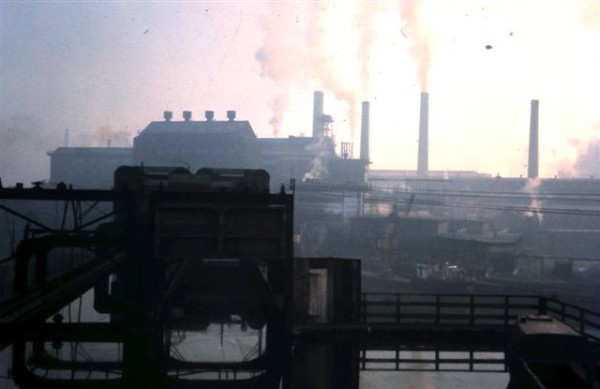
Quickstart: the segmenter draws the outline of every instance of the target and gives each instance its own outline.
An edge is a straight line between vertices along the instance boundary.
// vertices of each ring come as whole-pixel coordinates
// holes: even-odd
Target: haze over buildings
[[[516,2],[456,1],[442,2],[427,1],[349,2],[155,3],[132,2],[75,4],[71,2],[45,3],[2,2],[0,6],[1,88],[0,174],[5,185],[49,178],[48,151],[64,144],[66,128],[71,146],[103,146],[110,138],[112,146],[130,146],[134,136],[152,120],[161,120],[163,110],[173,110],[177,116],[190,109],[198,120],[206,109],[221,113],[232,109],[251,124],[259,137],[310,134],[313,90],[324,90],[338,143],[353,141],[355,156],[359,151],[361,101],[370,101],[370,154],[374,169],[416,169],[420,92],[429,91],[429,169],[474,170],[504,176],[526,176],[530,100],[539,100],[539,176],[600,176],[598,157],[600,120],[600,2],[563,0]]]

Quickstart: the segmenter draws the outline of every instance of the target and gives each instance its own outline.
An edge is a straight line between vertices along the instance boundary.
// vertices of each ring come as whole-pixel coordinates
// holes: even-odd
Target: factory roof
[[[294,136],[290,136],[286,138],[260,138],[261,143],[272,145],[287,144],[294,143],[305,144],[309,144],[314,142],[315,138],[311,137],[306,137],[302,136],[300,137]]]
[[[224,121],[213,120],[197,121],[188,120],[190,121],[153,121],[142,131],[141,135],[151,133],[151,134],[164,133],[188,133],[211,134],[233,134],[247,138],[257,138],[249,122],[249,121],[228,120]]]
[[[46,153],[51,156],[55,154],[58,154],[62,156],[67,155],[84,155],[88,156],[105,155],[131,155],[133,149],[130,147],[59,147],[53,151],[50,151]]]

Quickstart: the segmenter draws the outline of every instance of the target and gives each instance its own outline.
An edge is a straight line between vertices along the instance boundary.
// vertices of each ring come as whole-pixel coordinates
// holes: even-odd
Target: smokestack
[[[67,127],[67,129],[65,129],[64,140],[64,147],[69,147],[69,143],[70,131]]]
[[[323,125],[322,121],[323,113],[323,91],[315,91],[314,94],[313,122],[313,137],[317,138],[323,136]]]
[[[528,178],[533,179],[538,177],[538,124],[539,104],[539,100],[531,100],[530,126],[529,149],[528,172]]]
[[[428,170],[428,92],[421,92],[420,109],[419,133],[418,148],[418,157],[417,174],[422,177],[427,176]]]
[[[369,120],[370,122],[369,116],[370,112],[369,111],[369,102],[365,100],[362,104],[361,132],[360,151],[360,159],[369,162]]]

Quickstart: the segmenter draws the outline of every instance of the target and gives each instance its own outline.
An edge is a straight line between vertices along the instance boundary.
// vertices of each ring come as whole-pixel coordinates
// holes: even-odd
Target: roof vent
[[[170,122],[173,116],[173,115],[172,111],[164,111],[163,116],[165,121]]]
[[[214,118],[214,111],[205,111],[205,117],[207,121],[212,121]]]
[[[190,111],[183,111],[183,118],[186,122],[191,120],[192,114],[192,112]]]
[[[231,121],[235,120],[236,116],[236,111],[232,110],[228,110],[230,111],[227,111],[227,117],[229,121]]]

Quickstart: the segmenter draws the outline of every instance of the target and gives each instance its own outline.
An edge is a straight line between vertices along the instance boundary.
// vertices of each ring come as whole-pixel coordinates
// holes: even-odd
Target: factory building
[[[194,172],[203,167],[234,168],[246,167],[255,168],[259,162],[258,147],[255,134],[249,122],[235,120],[235,111],[228,111],[226,120],[215,120],[213,111],[205,112],[205,120],[196,121],[191,119],[192,111],[184,111],[183,121],[172,121],[172,113],[168,111],[164,113],[165,121],[153,121],[134,139],[133,154],[133,165],[185,167]]]
[[[533,259],[558,257],[571,261],[600,259],[599,242],[598,207],[599,179],[539,179],[538,174],[539,101],[531,101],[528,177],[506,178],[470,171],[438,171],[429,169],[428,134],[429,94],[421,93],[417,170],[370,170],[369,165],[373,158],[369,149],[369,102],[363,102],[359,156],[354,159],[352,143],[342,143],[337,152],[332,126],[333,118],[324,112],[323,92],[317,91],[314,95],[312,136],[291,136],[287,138],[258,138],[249,121],[237,120],[235,111],[228,111],[225,120],[216,119],[214,111],[206,111],[202,119],[194,119],[191,111],[184,111],[182,119],[176,120],[171,112],[164,112],[164,120],[152,122],[134,138],[133,148],[59,148],[51,153],[51,183],[64,182],[78,188],[109,188],[113,181],[113,173],[119,165],[181,167],[194,173],[201,168],[230,168],[263,169],[270,173],[271,191],[278,191],[283,184],[288,189],[295,180],[295,247],[302,256],[359,256],[365,261],[384,262],[387,269],[427,261],[459,259],[481,274],[490,266],[510,273],[518,255]],[[420,228],[445,226],[448,221],[448,226],[463,225],[458,229],[425,234]],[[474,232],[468,223],[487,226]]]
[[[194,172],[203,167],[261,169],[268,171],[271,177],[272,189],[278,189],[282,185],[288,186],[291,180],[322,180],[338,183],[365,184],[368,160],[352,158],[352,144],[344,144],[341,157],[336,154],[331,125],[334,119],[323,113],[322,92],[315,92],[315,99],[317,108],[313,116],[313,137],[258,138],[248,120],[236,120],[236,111],[227,111],[227,120],[216,120],[214,111],[206,111],[203,120],[192,120],[192,111],[183,111],[183,120],[174,120],[172,111],[164,111],[164,121],[153,121],[134,138],[133,148],[72,148],[62,147],[50,153],[51,161],[50,183],[64,182],[79,187],[110,187],[114,170],[120,165],[182,167]]]
[[[50,182],[53,183],[63,182],[74,186],[78,188],[101,189],[111,187],[113,183],[113,173],[119,166],[126,165],[131,165],[133,161],[132,149],[119,147],[60,147],[55,150],[47,154],[50,156]]]

